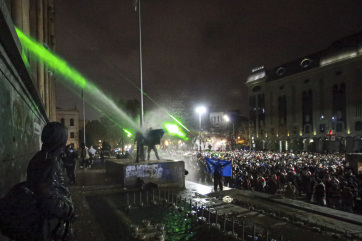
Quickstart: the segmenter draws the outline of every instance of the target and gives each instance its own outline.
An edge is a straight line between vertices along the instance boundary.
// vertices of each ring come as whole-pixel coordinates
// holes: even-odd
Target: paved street
[[[142,225],[141,221],[147,219],[156,222],[167,220],[169,214],[173,212],[175,216],[185,215],[181,213],[176,215],[171,207],[174,205],[187,211],[190,201],[194,209],[199,211],[193,213],[199,217],[193,220],[204,220],[211,223],[215,223],[217,214],[221,231],[231,232],[233,224],[236,233],[242,236],[242,226],[245,231],[244,235],[246,240],[251,235],[259,236],[262,241],[268,236],[269,240],[273,238],[280,239],[282,235],[284,240],[333,240],[337,237],[341,239],[361,240],[362,228],[362,216],[351,214],[294,200],[285,199],[279,196],[273,196],[261,193],[225,188],[224,192],[213,192],[213,187],[186,181],[186,190],[175,190],[167,189],[143,191],[142,193],[138,190],[126,190],[106,176],[104,166],[96,162],[91,169],[77,169],[77,184],[69,187],[78,213],[78,218],[74,225],[77,233],[77,240],[81,241],[104,240],[110,241],[117,240],[136,240],[130,228],[132,224]],[[167,205],[157,206],[151,205],[152,201],[159,199]],[[164,211],[164,220],[156,219],[154,211],[160,217]],[[177,227],[177,221],[172,221],[181,236],[183,231]],[[173,235],[167,231],[165,240]]]

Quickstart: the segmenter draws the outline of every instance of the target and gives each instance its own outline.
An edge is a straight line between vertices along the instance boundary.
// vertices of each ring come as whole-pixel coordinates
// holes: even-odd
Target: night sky
[[[299,1],[287,0],[283,1],[233,0],[141,0],[142,22],[143,74],[144,91],[161,104],[163,99],[170,97],[189,96],[195,106],[201,103],[216,111],[239,109],[244,116],[248,116],[248,92],[245,83],[252,68],[263,65],[268,69],[326,48],[335,40],[354,34],[362,30],[362,0],[317,0]],[[125,78],[139,86],[139,45],[138,16],[132,0],[56,0],[56,52],[106,93],[114,99],[139,99],[140,95],[137,89],[128,83]],[[75,95],[59,83],[57,87],[57,106],[64,108],[76,107],[82,111],[81,100]],[[86,105],[86,120],[99,118],[98,113]],[[152,102],[145,98],[145,106],[149,109],[153,108]]]

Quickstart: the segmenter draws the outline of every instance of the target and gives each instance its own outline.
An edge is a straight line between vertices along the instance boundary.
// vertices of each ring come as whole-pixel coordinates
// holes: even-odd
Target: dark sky
[[[283,1],[275,0],[142,0],[142,25],[143,77],[144,91],[158,101],[160,94],[176,98],[180,95],[189,95],[194,104],[204,103],[216,110],[240,109],[243,115],[248,116],[248,94],[245,82],[252,68],[263,65],[267,68],[272,68],[300,57],[325,49],[335,40],[362,31],[362,0],[309,0],[299,1],[287,0]],[[56,0],[56,52],[110,96],[115,99],[139,99],[140,92],[125,80],[126,78],[139,86],[139,45],[138,16],[134,9],[133,0]],[[58,83],[57,106],[67,108],[78,107],[81,111],[81,100]],[[99,118],[96,112],[87,107],[87,119]],[[152,103],[145,98],[145,106],[152,108]]]

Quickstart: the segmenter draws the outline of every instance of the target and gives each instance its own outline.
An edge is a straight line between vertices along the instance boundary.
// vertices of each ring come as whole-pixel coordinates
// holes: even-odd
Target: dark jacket
[[[68,151],[66,151],[66,153],[63,157],[62,155],[62,159],[64,167],[75,166],[76,164],[76,160],[78,156],[77,153]]]
[[[39,151],[29,162],[27,172],[27,180],[30,184],[31,189],[38,195],[40,208],[42,211],[45,219],[48,223],[48,232],[44,234],[47,238],[57,240],[73,240],[70,238],[65,237],[70,228],[69,222],[73,219],[74,213],[74,209],[71,197],[69,191],[65,185],[61,165],[61,161],[59,157],[49,157],[47,152],[43,151]]]

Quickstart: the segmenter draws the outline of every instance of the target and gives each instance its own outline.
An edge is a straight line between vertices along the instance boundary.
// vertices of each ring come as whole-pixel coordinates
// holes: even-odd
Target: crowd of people
[[[232,161],[232,177],[224,177],[224,185],[230,187],[247,190],[257,191],[275,195],[284,195],[286,198],[304,200],[308,202],[341,210],[348,212],[362,214],[362,175],[354,172],[343,154],[293,153],[282,153],[246,151],[231,152],[217,153],[213,152],[195,153],[185,158],[186,168],[191,174],[188,178],[193,181],[213,185],[213,176],[206,172],[205,157],[212,158],[216,158]]]

